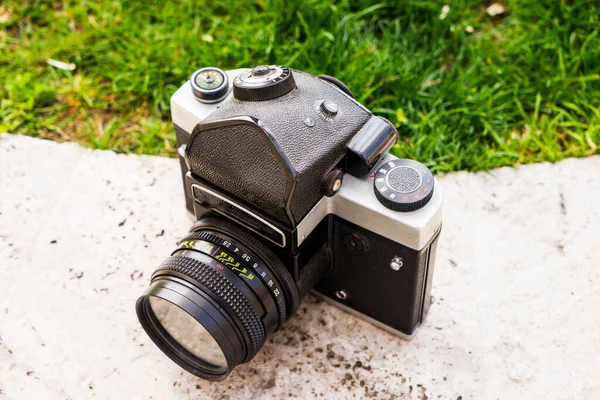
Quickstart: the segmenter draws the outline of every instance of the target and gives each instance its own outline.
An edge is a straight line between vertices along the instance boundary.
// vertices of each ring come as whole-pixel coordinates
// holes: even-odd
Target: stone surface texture
[[[298,314],[271,338],[254,360],[237,368],[224,383],[211,383],[194,378],[165,357],[150,341],[138,323],[134,309],[135,300],[149,284],[149,276],[193,222],[184,208],[178,161],[171,159],[87,150],[75,144],[61,144],[20,136],[0,135],[0,399],[280,399],[289,398],[364,399],[600,399],[600,156],[495,170],[489,173],[453,173],[439,178],[445,194],[444,222],[432,292],[434,300],[428,319],[412,341],[401,340],[311,296],[305,300]]]

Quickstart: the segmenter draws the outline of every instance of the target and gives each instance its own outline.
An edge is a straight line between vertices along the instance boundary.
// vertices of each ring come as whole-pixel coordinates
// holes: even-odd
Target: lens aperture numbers
[[[265,305],[272,304],[278,310],[285,310],[285,299],[280,286],[272,272],[247,250],[232,240],[227,240],[208,232],[196,232],[198,238],[187,238],[180,242],[178,249],[173,252],[173,255],[182,250],[190,250],[203,253],[218,261],[218,265],[222,265],[237,275],[245,284],[249,286]],[[266,323],[268,331],[275,330],[285,319],[286,315],[278,315],[279,321],[273,326]]]

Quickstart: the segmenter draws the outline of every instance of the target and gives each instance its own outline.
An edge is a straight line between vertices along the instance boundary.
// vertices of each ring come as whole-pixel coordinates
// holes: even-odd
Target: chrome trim
[[[278,228],[263,218],[259,216],[251,211],[232,201],[224,197],[218,193],[209,189],[198,184],[191,184],[191,191],[193,199],[198,203],[201,204],[200,200],[195,197],[194,188],[196,188],[213,196],[214,196],[244,212],[262,223],[281,235],[282,239],[281,244],[269,238],[264,236],[258,232],[252,227],[242,221],[236,221],[251,230],[258,234],[262,237],[281,247],[286,248],[286,238],[284,233]],[[218,213],[225,215],[224,213],[220,212]]]
[[[421,325],[418,325],[415,329],[412,334],[409,335],[395,329],[381,322],[355,310],[344,304],[332,299],[329,297],[315,290],[311,292],[317,295],[317,296],[333,306],[340,309],[345,312],[365,321],[375,326],[404,340],[411,340],[419,329]]]
[[[332,201],[333,197],[328,197],[324,196],[309,212],[300,222],[297,226],[296,234],[298,246],[300,246],[309,235],[326,216],[333,213],[333,203]]]
[[[188,79],[171,97],[171,111],[173,123],[181,128],[185,131],[191,133],[197,124],[205,119],[220,106],[220,103],[202,103],[197,101],[191,90],[191,83]],[[239,74],[250,70],[246,68],[224,71],[227,75],[230,82]],[[232,90],[220,101],[225,101],[233,97],[233,91]]]
[[[179,157],[184,159],[185,164],[188,171],[191,169],[188,157],[186,156],[186,152],[187,144],[182,144],[177,150]]]
[[[373,178],[369,175],[358,177],[346,174],[340,190],[332,197],[323,197],[297,225],[297,241],[298,247],[327,215],[332,214],[368,230],[415,250],[421,250],[435,234],[441,225],[442,213],[442,187],[436,179],[432,197],[428,204],[419,210],[408,212],[397,212],[389,209],[382,205],[376,197],[373,188]],[[384,163],[398,159],[390,154],[386,154],[373,170]]]

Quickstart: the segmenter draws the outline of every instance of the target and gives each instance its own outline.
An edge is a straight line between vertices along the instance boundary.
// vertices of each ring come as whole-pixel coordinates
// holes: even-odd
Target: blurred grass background
[[[512,0],[495,3],[504,10],[495,16],[486,11],[493,2],[459,0],[442,2],[422,0],[382,3],[355,0],[151,1],[5,1],[0,2],[0,131],[64,140],[74,140],[95,148],[137,153],[175,155],[174,136],[170,123],[169,96],[199,67],[213,65],[225,69],[271,62],[340,78],[352,89],[359,101],[396,124],[401,137],[393,152],[400,156],[416,158],[439,172],[467,169],[474,170],[598,153],[600,138],[600,5],[597,0]],[[77,65],[72,73],[46,64],[48,57]]]

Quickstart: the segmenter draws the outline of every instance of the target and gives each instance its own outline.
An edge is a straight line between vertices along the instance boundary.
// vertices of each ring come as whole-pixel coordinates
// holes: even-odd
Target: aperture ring
[[[264,268],[269,266],[254,255],[252,257],[252,262],[247,262],[243,258],[239,258],[248,265],[250,269],[253,269],[251,265],[256,261],[259,261],[260,268],[264,271],[264,275],[257,271],[257,274],[271,294],[276,305],[280,320],[278,327],[285,322],[287,318],[287,313],[285,299],[279,288],[277,293],[272,290],[277,287],[283,289],[278,276],[269,270]],[[206,240],[217,245],[222,245],[226,239],[222,237],[207,231],[195,231],[190,233],[177,244],[180,244],[190,240]],[[228,239],[233,245],[233,247],[246,247],[241,245],[232,239]],[[272,287],[267,283],[271,279],[278,283]],[[246,249],[243,251],[247,254],[250,254],[250,250]]]
[[[153,272],[152,279],[156,276],[164,274],[165,271],[172,271],[177,272],[194,280],[210,290],[213,293],[225,304],[227,309],[231,310],[240,321],[249,338],[250,344],[248,351],[245,358],[240,362],[246,362],[253,358],[266,341],[266,334],[264,326],[260,317],[250,303],[238,288],[214,268],[198,260],[183,256],[170,256]]]
[[[250,249],[262,259],[265,265],[269,266],[280,281],[286,293],[286,318],[289,319],[297,310],[300,304],[300,297],[297,285],[292,275],[281,261],[278,256],[257,238],[238,225],[225,219],[214,217],[203,217],[193,225],[188,237],[202,231],[209,231],[220,235],[225,234]]]

